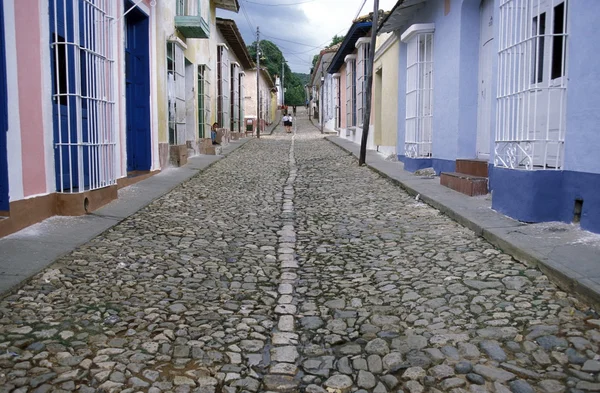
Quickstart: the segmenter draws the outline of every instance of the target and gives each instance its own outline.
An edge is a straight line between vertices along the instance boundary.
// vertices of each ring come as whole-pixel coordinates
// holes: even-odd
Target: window
[[[54,134],[55,174],[57,192],[72,193],[97,189],[116,184],[116,135],[114,115],[115,100],[113,86],[114,80],[114,26],[111,22],[116,16],[114,3],[109,2],[100,7],[88,1],[80,2],[74,9],[74,0],[54,0],[49,3],[51,68],[53,76],[52,93]]]
[[[552,62],[551,75],[552,79],[556,79],[565,75],[565,65],[566,61],[565,56],[565,47],[566,21],[565,4],[564,2],[554,6],[554,23],[552,43]]]
[[[564,149],[567,78],[566,79],[567,11],[568,2],[563,0],[500,0],[499,50],[495,150],[494,165],[514,169],[561,169],[563,165]]]
[[[198,138],[205,138],[207,134],[206,132],[210,127],[210,96],[209,94],[210,90],[208,74],[208,67],[205,65],[198,65],[198,127]]]
[[[543,13],[538,16],[534,17],[532,25],[533,29],[532,34],[534,35],[533,46],[534,44],[533,52],[535,55],[533,59],[534,60],[533,65],[534,70],[533,73],[533,83],[541,83],[543,80],[544,53],[546,13]]]
[[[185,143],[186,123],[185,90],[185,59],[182,46],[175,42],[167,42],[167,75],[168,105],[169,145],[177,145]]]
[[[239,65],[236,63],[231,63],[231,89],[230,93],[231,101],[231,122],[230,126],[232,132],[240,132],[240,120],[239,104],[240,106],[239,97],[240,87],[238,82],[239,76]]]
[[[426,158],[432,156],[433,76],[433,35],[434,26],[430,24],[412,25],[402,36],[402,41],[407,44],[406,104],[405,133],[405,156],[412,158]]]
[[[357,41],[357,45],[358,50],[356,68],[356,97],[357,117],[356,121],[358,125],[363,125],[364,113],[363,108],[367,108],[366,97],[366,88],[369,56],[370,44],[370,38],[362,37]]]
[[[225,128],[230,126],[229,89],[230,74],[228,52],[226,45],[219,45],[217,49],[217,121],[220,127]]]
[[[355,55],[350,55],[352,56],[347,56],[346,63],[346,129],[356,126],[356,64]]]

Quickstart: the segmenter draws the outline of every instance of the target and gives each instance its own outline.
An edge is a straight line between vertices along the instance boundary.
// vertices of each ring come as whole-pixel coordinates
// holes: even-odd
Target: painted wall
[[[577,0],[568,2],[568,56],[567,65],[568,79],[566,112],[567,118],[565,141],[565,170],[600,174],[600,54],[598,50],[598,43],[600,39],[600,33],[597,28],[596,18],[600,13],[600,2],[593,0]]]
[[[390,33],[377,38],[378,47],[380,48],[388,39],[394,42],[382,53],[378,57],[376,52],[376,60],[374,64],[374,77],[373,96],[374,100],[372,119],[374,126],[374,143],[379,146],[386,147],[393,147],[390,152],[395,154],[395,147],[397,143],[398,115],[398,83],[400,42],[397,35]],[[381,81],[377,84],[378,73],[380,73]]]
[[[245,94],[244,100],[245,110],[245,118],[257,118],[257,92],[256,73],[256,69],[253,70],[246,70],[246,77],[244,78]],[[261,72],[259,81],[261,93],[270,91],[272,87],[266,79]],[[267,96],[270,103],[270,92]]]
[[[19,92],[18,101],[18,109],[20,117],[21,144],[21,153],[23,188],[24,197],[44,194],[49,191],[46,179],[46,165],[40,165],[40,158],[45,158],[46,154],[44,132],[51,132],[50,124],[44,124],[42,109],[42,100],[50,98],[40,94],[44,89],[43,78],[49,76],[50,70],[42,70],[42,61],[41,54],[42,50],[40,17],[44,14],[41,10],[42,4],[39,0],[19,0],[14,2],[14,18],[18,33],[16,37],[17,79]]]

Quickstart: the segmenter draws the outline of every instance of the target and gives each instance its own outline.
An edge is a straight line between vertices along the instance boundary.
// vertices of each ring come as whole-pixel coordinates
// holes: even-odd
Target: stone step
[[[484,160],[472,159],[456,159],[456,172],[477,177],[488,177],[488,161]]]
[[[475,196],[486,195],[488,192],[488,177],[474,176],[462,173],[452,172],[443,172],[440,176],[440,184],[459,192],[469,196]]]

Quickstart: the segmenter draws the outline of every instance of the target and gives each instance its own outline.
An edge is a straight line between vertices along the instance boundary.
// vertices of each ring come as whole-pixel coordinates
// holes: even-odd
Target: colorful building
[[[10,233],[54,215],[77,215],[92,211],[117,197],[117,189],[156,173],[169,165],[183,165],[188,155],[200,152],[202,146],[210,146],[210,125],[220,119],[227,130],[240,128],[243,116],[239,78],[243,76],[243,69],[251,66],[244,44],[230,44],[229,32],[236,29],[226,20],[220,31],[217,26],[216,8],[239,11],[238,0],[192,0],[172,2],[141,0],[107,0],[99,2],[84,0],[1,0],[0,7],[2,20],[0,46],[1,97],[0,116],[0,215],[7,217],[0,220],[0,236]]]
[[[247,129],[255,133],[259,124],[261,132],[265,131],[267,126],[271,124],[275,119],[277,107],[276,104],[276,96],[277,90],[274,82],[266,68],[260,68],[258,84],[257,86],[257,68],[246,71],[245,89],[246,93],[245,98],[245,117]],[[275,102],[273,99],[275,96]]]
[[[432,166],[441,175],[443,184],[472,193],[492,193],[492,208],[509,216],[525,222],[561,221],[579,223],[583,229],[600,233],[600,116],[597,105],[600,100],[600,56],[596,48],[600,33],[594,27],[594,18],[600,14],[600,2],[593,0],[479,0],[421,1],[418,7],[411,1],[400,0],[379,31],[393,32],[400,37],[398,80],[398,157],[410,171]]]

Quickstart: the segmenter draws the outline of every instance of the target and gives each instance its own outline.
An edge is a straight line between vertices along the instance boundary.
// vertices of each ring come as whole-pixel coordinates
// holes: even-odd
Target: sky
[[[233,12],[218,10],[217,15],[224,18],[234,19],[247,45],[256,40],[256,26],[260,28],[261,40],[267,39],[275,43],[281,50],[293,72],[309,73],[313,56],[329,43],[334,35],[345,35],[351,25],[361,6],[365,2],[359,15],[365,15],[373,11],[373,0],[239,0],[241,10],[237,14]],[[397,0],[379,0],[379,10],[390,11],[395,4]]]

